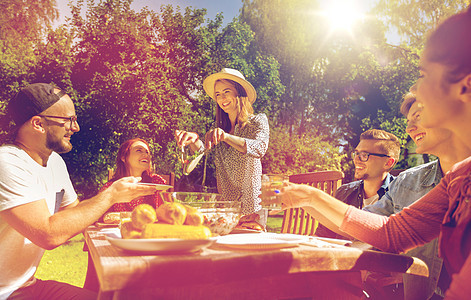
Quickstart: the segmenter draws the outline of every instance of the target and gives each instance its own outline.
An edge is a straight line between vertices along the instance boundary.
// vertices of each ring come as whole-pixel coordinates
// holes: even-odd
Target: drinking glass
[[[271,210],[281,210],[281,203],[276,195],[277,191],[281,190],[283,183],[289,181],[289,176],[282,174],[263,174],[261,180],[261,203],[262,207]]]

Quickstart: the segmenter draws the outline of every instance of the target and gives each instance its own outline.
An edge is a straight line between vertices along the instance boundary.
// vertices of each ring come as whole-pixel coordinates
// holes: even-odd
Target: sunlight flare
[[[328,20],[330,24],[332,30],[342,30],[351,32],[354,25],[357,21],[363,18],[362,14],[360,13],[355,1],[353,0],[333,0],[328,3],[325,10],[324,9],[324,14]]]

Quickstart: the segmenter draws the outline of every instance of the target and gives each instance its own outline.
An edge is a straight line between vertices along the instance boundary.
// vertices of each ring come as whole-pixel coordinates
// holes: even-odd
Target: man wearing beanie
[[[68,152],[72,149],[71,136],[80,130],[71,98],[59,89],[44,83],[37,83],[26,86],[8,103],[7,112],[15,124],[12,144],[0,145],[0,245],[0,299],[95,299],[97,295],[92,292],[60,282],[37,280],[34,275],[45,250],[54,249],[82,231],[102,216],[112,204],[120,202],[128,202],[135,198],[155,193],[155,187],[135,184],[140,178],[127,177],[117,181],[109,188],[92,198],[79,202],[69,177],[65,163],[59,154]]]

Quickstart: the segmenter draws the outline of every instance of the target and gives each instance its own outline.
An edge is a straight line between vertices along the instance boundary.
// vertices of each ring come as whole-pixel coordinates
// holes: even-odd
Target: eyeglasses
[[[352,159],[355,159],[357,156],[360,161],[364,162],[368,161],[370,155],[376,156],[379,157],[392,157],[390,156],[385,154],[375,153],[371,153],[364,151],[354,151],[352,154]]]
[[[44,115],[39,115],[40,117],[55,118],[59,119],[68,120],[70,121],[70,127],[72,127],[74,122],[77,122],[77,116],[65,117],[60,116]]]

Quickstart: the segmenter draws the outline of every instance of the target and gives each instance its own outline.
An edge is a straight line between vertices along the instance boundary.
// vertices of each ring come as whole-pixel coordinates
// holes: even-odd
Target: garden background
[[[22,87],[33,82],[53,83],[66,90],[74,101],[81,130],[72,137],[73,151],[63,155],[76,189],[84,199],[94,195],[107,177],[107,169],[114,167],[115,155],[120,143],[129,138],[142,137],[151,143],[156,171],[163,174],[174,172],[181,187],[201,184],[203,163],[187,179],[182,174],[173,133],[175,129],[193,130],[203,136],[214,120],[215,103],[202,90],[202,79],[226,66],[240,70],[256,88],[258,97],[254,105],[255,111],[266,113],[270,121],[271,131],[269,150],[263,159],[264,173],[297,173],[341,168],[351,180],[352,164],[348,155],[358,142],[359,133],[370,128],[380,128],[394,133],[404,141],[403,158],[395,168],[411,167],[429,158],[415,155],[405,132],[405,122],[399,112],[399,106],[403,95],[416,80],[418,73],[417,63],[427,33],[446,17],[465,7],[470,1],[419,0],[379,0],[367,16],[358,17],[349,29],[335,30],[329,18],[319,14],[319,0],[244,0],[238,16],[224,24],[222,12],[211,19],[206,17],[206,9],[181,8],[168,5],[155,12],[146,8],[136,11],[131,8],[132,0],[69,1],[70,16],[60,27],[50,25],[59,17],[53,0],[3,0],[0,4],[0,139],[6,141],[8,127],[5,109],[7,101]],[[402,41],[399,45],[389,45],[385,36],[391,30],[397,31]],[[208,187],[215,187],[211,156],[208,160]]]
[[[177,190],[214,188],[213,163],[209,155],[206,187],[201,187],[203,163],[190,176],[183,176],[173,135],[175,129],[193,130],[203,136],[214,120],[215,103],[203,91],[202,82],[205,77],[226,67],[239,69],[256,88],[255,112],[267,114],[271,128],[269,148],[262,161],[264,173],[282,173],[289,174],[336,169],[346,172],[346,182],[352,179],[352,163],[348,155],[358,142],[360,133],[369,128],[380,128],[396,134],[403,142],[402,158],[395,168],[407,168],[434,158],[416,154],[412,143],[405,132],[405,121],[398,111],[402,98],[418,77],[418,61],[428,32],[446,17],[464,8],[470,3],[466,0],[378,0],[366,16],[357,16],[347,29],[333,26],[329,17],[320,13],[320,0],[243,0],[239,14],[231,20],[224,20],[223,12],[209,19],[205,9],[167,5],[156,11],[146,8],[136,11],[131,8],[132,0],[73,0],[69,2],[70,15],[62,25],[51,26],[59,16],[55,0],[1,0],[0,8],[0,142],[7,142],[9,125],[5,109],[9,100],[25,85],[36,82],[52,83],[66,90],[74,101],[81,130],[72,136],[73,151],[62,155],[67,164],[72,181],[81,199],[93,196],[107,179],[108,169],[114,167],[116,153],[120,144],[129,138],[140,137],[148,140],[153,151],[153,162],[158,173],[165,174],[175,172],[177,179]],[[396,31],[401,41],[396,45],[388,44],[386,33]]]

